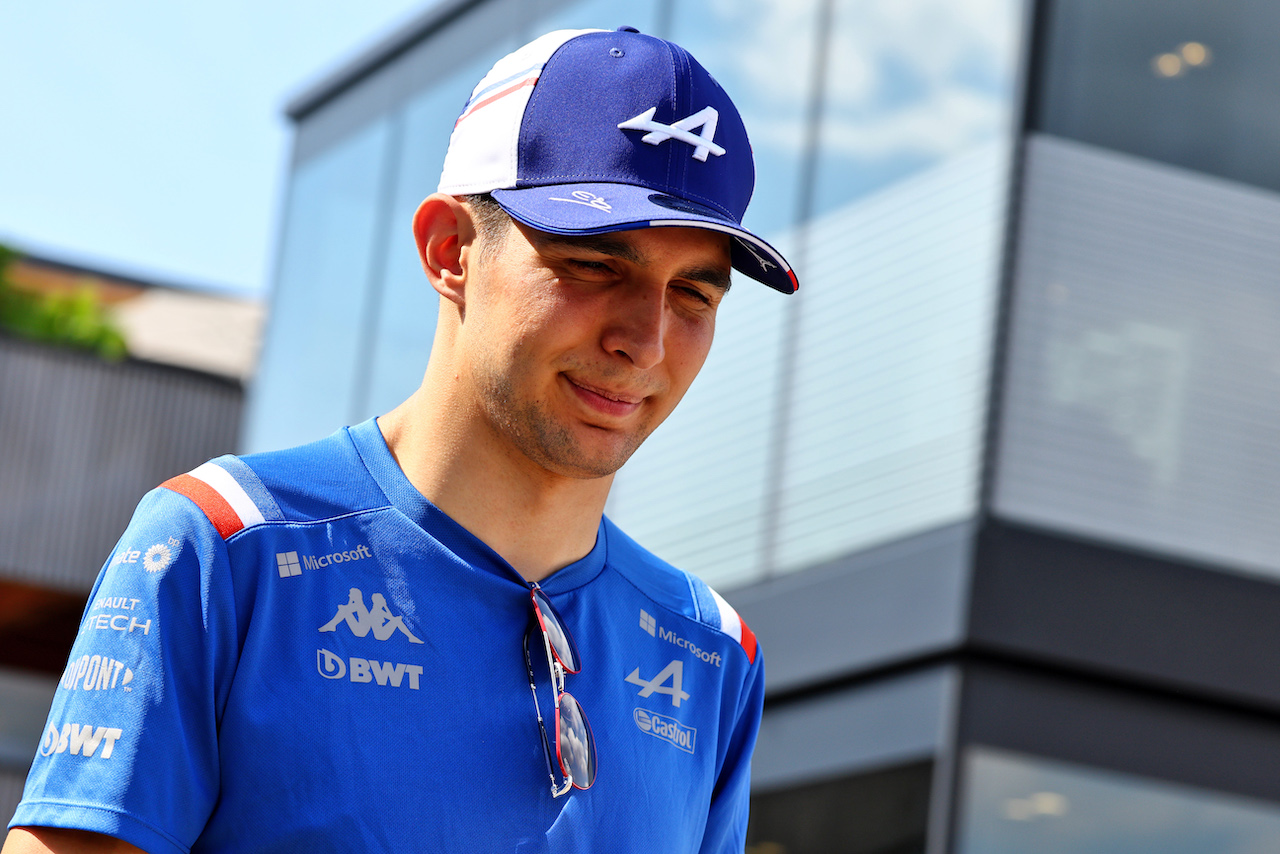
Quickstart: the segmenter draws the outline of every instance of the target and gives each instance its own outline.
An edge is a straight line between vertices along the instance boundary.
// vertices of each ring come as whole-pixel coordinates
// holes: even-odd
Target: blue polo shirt
[[[665,852],[740,852],[745,843],[751,753],[762,712],[763,664],[751,632],[727,603],[700,580],[657,559],[603,518],[593,551],[541,583],[580,649],[582,671],[565,679],[589,719],[599,753],[594,786],[553,799],[522,647],[531,612],[529,586],[503,558],[423,498],[404,477],[372,420],[301,448],[241,458],[221,457],[147,494],[94,587],[12,826],[54,826],[110,833],[153,853],[190,851]],[[543,662],[538,691],[548,728],[554,727],[554,700]]]

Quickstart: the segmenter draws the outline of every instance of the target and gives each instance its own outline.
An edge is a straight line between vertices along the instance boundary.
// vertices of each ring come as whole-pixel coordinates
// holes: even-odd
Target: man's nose
[[[667,316],[665,287],[638,283],[622,290],[615,306],[612,321],[605,334],[602,344],[607,351],[625,357],[640,369],[649,369],[660,363],[665,356],[664,343]]]

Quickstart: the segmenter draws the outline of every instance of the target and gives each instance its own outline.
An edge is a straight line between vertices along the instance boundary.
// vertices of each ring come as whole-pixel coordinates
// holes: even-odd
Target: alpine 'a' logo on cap
[[[709,153],[721,156],[727,152],[723,147],[713,142],[718,120],[718,111],[709,106],[669,126],[653,120],[656,106],[618,125],[618,129],[647,131],[641,141],[656,146],[673,138],[694,147],[693,158],[705,162]],[[699,128],[703,129],[701,135],[691,132]]]

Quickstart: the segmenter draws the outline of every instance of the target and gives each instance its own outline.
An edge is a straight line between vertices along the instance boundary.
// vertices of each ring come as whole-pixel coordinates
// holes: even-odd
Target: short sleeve
[[[218,723],[226,698],[238,648],[233,592],[226,544],[204,514],[188,499],[163,487],[147,494],[99,575],[89,599],[18,808],[10,826],[44,826],[90,830],[121,838],[149,852],[187,852],[203,828],[217,799],[219,788]]]
[[[749,812],[751,760],[762,716],[764,693],[764,657],[757,652],[747,674],[728,739],[725,755],[713,793],[702,843],[699,854],[741,854],[745,846]]]

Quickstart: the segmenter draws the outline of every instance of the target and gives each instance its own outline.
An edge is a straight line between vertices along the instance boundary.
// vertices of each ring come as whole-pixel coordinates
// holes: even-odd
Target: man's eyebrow
[[[606,234],[583,235],[567,235],[544,232],[537,232],[533,241],[538,248],[547,247],[557,247],[587,250],[614,257],[633,263],[642,263],[644,259],[629,243]]]
[[[614,257],[632,263],[643,264],[645,259],[630,243],[607,234],[583,235],[565,235],[539,231],[533,241],[537,247],[556,247],[587,250]],[[728,271],[715,266],[698,266],[680,272],[680,277],[712,286],[723,292],[730,290],[730,276]]]
[[[730,275],[728,271],[717,267],[699,267],[683,271],[680,277],[693,281],[709,285],[726,294],[730,288]]]

